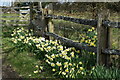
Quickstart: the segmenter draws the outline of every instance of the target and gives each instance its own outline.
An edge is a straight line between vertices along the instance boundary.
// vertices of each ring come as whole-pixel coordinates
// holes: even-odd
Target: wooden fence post
[[[45,35],[46,30],[47,26],[46,22],[47,24],[47,21],[44,15],[45,15],[44,11],[42,7],[42,3],[40,2],[38,2],[38,7],[40,11],[40,14],[36,15],[36,17],[32,22],[35,26],[35,34],[34,35],[38,36],[39,38],[39,36],[47,38]],[[42,12],[42,13],[41,14],[41,12]]]
[[[97,65],[103,65],[107,66],[110,60],[109,61],[110,56],[106,54],[103,53],[103,50],[107,49],[105,48],[110,48],[110,32],[109,28],[106,27],[102,25],[103,22],[102,21],[108,18],[107,16],[106,18],[105,13],[99,13],[98,16],[98,21],[97,30],[98,36],[97,49]]]
[[[54,25],[52,19],[49,18],[48,25],[48,32],[54,33]],[[48,9],[48,14],[53,14],[53,7],[52,3],[50,3]],[[50,36],[49,39],[52,40],[53,40],[53,37]]]
[[[42,11],[42,15],[40,15],[40,21],[39,28],[41,28],[40,33],[41,35],[42,33],[42,37],[45,37],[47,39],[49,39],[49,36],[46,36],[45,33],[46,32],[48,32],[48,23],[49,19],[47,18],[45,18],[45,16],[48,12],[48,11],[42,8],[42,4],[43,3],[39,2],[39,6],[41,11]]]
[[[112,28],[106,27],[107,35],[106,33],[107,37],[105,38],[107,38],[106,42],[106,46],[105,47],[109,49],[112,48]],[[106,61],[105,65],[108,67],[110,66],[110,55],[108,55],[110,54],[106,55],[105,60],[106,58],[105,62]],[[104,20],[109,20],[110,14],[109,9],[104,11],[105,16]],[[105,13],[106,13],[106,14],[105,15]],[[105,27],[105,26],[104,25],[104,27]]]
[[[33,15],[33,3],[31,2],[29,6],[30,8],[30,23],[28,29],[30,30],[31,28],[34,32],[34,28],[32,22],[34,16]]]

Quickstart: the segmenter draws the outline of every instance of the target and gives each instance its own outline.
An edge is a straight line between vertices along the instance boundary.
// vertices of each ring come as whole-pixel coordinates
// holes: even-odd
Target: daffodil
[[[45,56],[48,58],[49,56],[46,54]]]
[[[94,55],[95,55],[94,51],[93,54]]]
[[[38,65],[34,66],[37,68],[38,68]]]
[[[51,48],[52,47],[48,46],[47,49],[50,50]]]
[[[94,46],[95,44],[94,43],[90,43],[90,46]]]
[[[69,53],[71,54],[71,57],[74,57],[74,52]]]
[[[62,70],[62,67],[60,67],[60,70]]]
[[[68,64],[64,65],[64,68],[67,68],[68,66]]]
[[[57,54],[54,56],[59,57],[59,55]]]
[[[52,61],[53,61],[53,58],[49,57],[49,60]]]
[[[94,38],[97,38],[97,36],[94,36]]]
[[[40,40],[45,41],[45,38],[44,37],[40,37]]]
[[[85,43],[88,43],[88,40],[86,40]]]
[[[66,55],[67,56],[64,56],[65,59],[70,60],[72,59]]]
[[[65,72],[69,72],[68,67],[66,70],[65,68]]]
[[[17,40],[12,41],[15,43],[17,43]]]
[[[92,27],[93,30],[96,28]]]
[[[69,63],[70,66],[72,66],[72,63]]]
[[[55,58],[55,55],[53,54],[50,56],[53,58]]]
[[[59,53],[59,56],[62,57],[62,55],[63,54]]]
[[[22,39],[26,38],[24,36],[20,36],[21,40]]]
[[[39,72],[38,71],[34,71],[35,74]]]
[[[51,63],[51,66],[54,67],[56,65],[53,63]]]
[[[69,62],[64,62],[64,65],[67,65],[68,63]]]
[[[11,36],[14,36],[14,34],[11,34]]]
[[[59,51],[62,51],[63,50],[63,46],[61,45],[59,45],[58,48]]]
[[[43,51],[43,48],[39,47],[40,50]]]
[[[80,50],[75,51],[78,53],[80,53]]]
[[[50,62],[47,58],[46,62],[49,64],[50,64]]]
[[[66,55],[68,53],[66,51],[62,51],[62,55]]]
[[[57,71],[54,69],[52,69],[52,71]]]
[[[81,60],[79,63],[80,64],[82,64]]]
[[[43,68],[44,67],[40,66],[40,69],[43,70]]]
[[[92,31],[92,29],[88,29],[88,31]]]
[[[59,62],[56,63],[57,66],[61,66],[62,64]]]
[[[85,68],[81,67],[80,66],[80,70],[83,70]]]
[[[68,48],[63,51],[70,51],[71,49],[72,48]]]
[[[18,41],[21,41],[21,39],[18,39]]]
[[[39,48],[41,46],[38,44],[35,46]]]
[[[31,74],[27,75],[30,76],[31,76]]]
[[[62,75],[66,75],[66,73],[64,72],[62,72]]]

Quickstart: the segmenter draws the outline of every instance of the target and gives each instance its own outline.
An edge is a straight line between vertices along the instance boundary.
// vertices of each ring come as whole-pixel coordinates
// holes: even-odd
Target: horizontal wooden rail
[[[92,20],[83,19],[75,18],[63,16],[50,15],[46,15],[46,17],[54,19],[60,19],[73,22],[76,23],[87,25],[88,25],[96,27],[97,25],[97,20],[94,20],[90,19]]]
[[[2,24],[2,26],[30,26],[27,24]]]
[[[54,33],[46,32],[47,37],[48,36],[51,36],[58,40],[59,40],[65,45],[71,47],[75,47],[77,49],[81,50],[82,49],[90,52],[94,52],[97,53],[97,47],[94,47],[86,45],[81,43],[75,42],[67,38],[63,37],[60,36]],[[104,54],[115,55],[120,55],[120,50],[110,49],[106,49],[102,51]]]
[[[27,22],[31,20],[29,20],[2,20],[2,22]]]
[[[89,20],[87,19],[72,18],[72,17],[63,16],[51,15],[49,14],[44,16],[46,16],[46,18],[59,19],[60,19],[73,22],[85,25],[94,26],[92,27],[97,27],[97,24],[98,20],[90,19]],[[116,28],[120,28],[120,22],[115,22],[107,21],[103,21],[103,25],[107,27]]]
[[[2,16],[2,18],[19,18],[21,16]]]
[[[1,9],[29,9],[29,7],[1,7]]]
[[[113,55],[120,55],[120,50],[112,49],[104,49],[106,50],[102,51],[103,53]]]
[[[115,28],[120,28],[120,22],[115,22],[107,21],[103,21],[103,25],[108,27]]]

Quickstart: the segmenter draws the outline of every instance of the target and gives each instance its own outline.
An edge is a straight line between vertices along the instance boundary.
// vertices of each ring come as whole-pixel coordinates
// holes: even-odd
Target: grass
[[[72,13],[61,11],[53,11],[55,16],[56,15],[68,16],[76,18],[87,19],[94,19],[95,17],[93,17],[93,13],[91,12],[85,11],[87,12],[78,12]],[[115,12],[110,12],[109,20],[114,21],[120,21],[120,13],[118,12],[119,13]],[[97,14],[96,16],[97,19]]]
[[[30,53],[26,51],[22,52],[18,53],[20,52],[17,52],[17,48],[13,49],[11,49],[15,46],[11,43],[10,42],[10,38],[4,38],[2,39],[3,43],[3,50],[5,55],[3,56],[5,59],[5,63],[2,65],[7,65],[7,64],[12,66],[13,69],[21,75],[19,76],[21,76],[25,78],[54,78],[54,76],[50,69],[44,61],[39,61],[41,60],[36,59],[35,55],[32,54],[34,53]],[[43,71],[40,73],[36,73],[35,75],[34,70],[35,72],[38,68],[35,67],[36,65],[43,66]]]

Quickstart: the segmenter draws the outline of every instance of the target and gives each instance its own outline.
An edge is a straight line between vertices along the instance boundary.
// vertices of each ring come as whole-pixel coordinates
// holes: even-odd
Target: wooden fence
[[[50,4],[48,10],[47,8],[47,13],[45,10],[41,9],[42,10],[35,12],[38,14],[35,18],[35,20],[33,20],[32,12],[34,9],[32,8],[32,4],[29,6],[31,7],[30,10],[31,16],[30,20],[32,25],[37,26],[37,28],[39,28],[37,32],[42,36],[44,37],[49,36],[46,38],[53,39],[50,37],[54,37],[52,38],[59,40],[63,43],[64,43],[64,45],[71,47],[75,47],[75,48],[80,50],[84,50],[97,53],[97,64],[101,64],[104,65],[102,64],[108,65],[110,60],[110,55],[120,55],[120,50],[111,49],[111,45],[109,44],[111,44],[110,37],[111,39],[110,34],[111,36],[110,28],[120,28],[120,22],[112,22],[108,20],[108,17],[103,14],[98,14],[98,20],[91,19],[87,20],[89,19],[83,19],[75,18],[71,17],[63,16],[52,15],[52,4]],[[62,37],[54,33],[54,26],[52,20],[53,19],[60,19],[62,20],[69,21],[80,24],[92,26],[96,28],[97,28],[97,33],[98,33],[97,37],[98,35],[97,47],[94,47],[86,45],[81,43],[75,42],[71,40],[64,37]],[[36,30],[35,28],[32,29]]]
[[[29,14],[28,12],[26,17],[22,19],[22,15],[21,17],[22,13],[22,12],[14,10],[16,9],[20,9],[19,10],[26,8],[24,7],[6,7],[8,8],[5,7],[1,8],[3,11],[3,13],[1,18],[2,22],[2,26],[28,26],[29,20]],[[29,9],[28,6],[27,9]],[[23,13],[24,14],[24,11]],[[23,15],[23,16],[24,16],[24,15]]]

